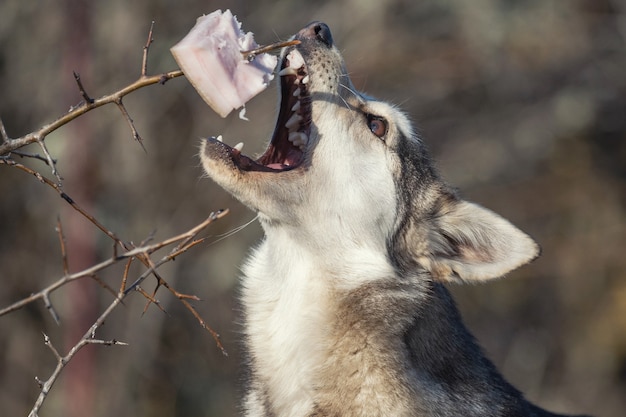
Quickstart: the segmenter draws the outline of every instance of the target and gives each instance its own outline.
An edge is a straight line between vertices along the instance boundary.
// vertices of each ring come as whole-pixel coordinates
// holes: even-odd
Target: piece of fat
[[[263,91],[274,77],[273,71],[277,63],[277,57],[266,53],[259,54],[249,61],[243,57],[242,52],[258,48],[251,32],[246,33],[241,30],[241,25],[229,10],[224,11],[218,10],[210,14],[199,17],[194,27],[181,41],[171,48],[171,52],[185,75],[207,104],[222,117],[226,117],[232,110],[240,108],[253,97]]]

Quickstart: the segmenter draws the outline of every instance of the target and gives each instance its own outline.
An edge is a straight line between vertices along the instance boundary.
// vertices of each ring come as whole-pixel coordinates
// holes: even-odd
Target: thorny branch
[[[157,263],[147,262],[149,266],[147,274],[139,276],[132,285],[128,287],[122,286],[117,296],[121,294],[125,297],[148,276],[155,273],[157,268],[164,264],[173,260],[178,256],[197,244],[202,242],[205,239],[188,242],[188,238],[192,238],[205,229],[216,220],[220,219],[228,214],[228,210],[221,210],[210,215],[207,219],[190,230],[184,233],[154,244],[135,248],[121,254],[114,254],[110,258],[83,270],[73,273],[65,273],[63,277],[51,284],[47,287],[11,305],[0,310],[0,317],[17,310],[37,300],[42,299],[45,303],[51,293],[69,282],[86,277],[92,276],[97,272],[101,271],[123,260],[129,260],[143,258],[149,261],[149,255],[163,248],[179,241],[182,243],[175,247]],[[131,264],[127,264],[124,275],[124,280],[124,284]],[[159,276],[157,280],[164,281]]]
[[[51,342],[49,337],[44,332],[44,344],[50,349],[57,360],[57,364],[53,372],[47,380],[43,381],[36,377],[35,380],[40,387],[41,391],[33,407],[29,413],[29,417],[37,417],[38,413],[53,385],[64,368],[80,349],[89,344],[100,344],[108,346],[115,345],[122,345],[126,347],[127,343],[121,342],[114,339],[108,341],[95,339],[95,332],[103,321],[96,325],[97,321],[74,347],[73,346],[65,357],[61,355]],[[116,305],[111,304],[104,314],[108,315]]]
[[[37,293],[12,305],[0,310],[0,316],[7,314],[39,299],[47,300],[49,294],[67,283],[81,278],[93,276],[95,272],[100,271],[124,259],[128,260],[124,273],[123,281],[125,283],[131,260],[143,257],[149,262],[149,268],[139,275],[131,287],[122,286],[112,302],[66,356],[61,356],[45,334],[44,342],[50,348],[57,360],[57,364],[55,369],[45,382],[35,378],[41,389],[40,393],[29,415],[36,416],[52,386],[69,360],[83,347],[88,344],[127,345],[116,340],[106,341],[95,339],[95,333],[109,315],[130,293],[133,289],[143,293],[139,286],[148,276],[157,274],[157,269],[164,264],[173,260],[179,255],[196,245],[196,236],[213,222],[227,215],[228,211],[224,210],[212,214],[203,222],[186,232],[155,244],[135,248],[122,254],[115,255],[109,259],[91,267],[73,274],[68,274]],[[227,354],[216,332],[208,326],[193,307],[185,298],[198,299],[194,296],[184,296],[172,289],[162,278],[158,276],[159,283],[165,283],[170,291],[182,301],[185,306],[199,322],[201,326],[211,334],[220,350],[226,355]],[[181,242],[155,263],[148,257],[156,251],[177,242]],[[154,297],[147,296],[149,302],[154,302]]]
[[[151,27],[146,45],[144,48],[141,72],[141,74],[137,80],[115,92],[92,100],[83,87],[79,75],[75,73],[75,78],[79,87],[79,91],[84,100],[78,105],[72,108],[65,114],[48,124],[43,126],[38,130],[27,134],[18,138],[10,138],[7,133],[4,125],[0,119],[0,136],[3,140],[0,144],[0,156],[5,155],[20,148],[38,141],[44,150],[44,154],[49,154],[43,143],[47,135],[73,120],[92,110],[107,104],[114,103],[123,109],[122,98],[125,96],[141,88],[158,83],[163,84],[169,80],[183,75],[182,70],[176,70],[154,75],[147,75],[147,58],[150,44],[152,43],[152,35],[153,23]],[[135,136],[136,131],[130,118],[125,115],[129,112],[125,112],[124,116],[133,128],[133,135],[137,138],[138,134]],[[51,158],[48,159],[54,171],[54,164]]]
[[[63,190],[60,184],[56,183],[44,176],[40,173],[22,164],[15,162],[15,160],[8,158],[0,158],[0,166],[1,164],[12,166],[32,175],[36,177],[41,182],[51,187],[75,210],[88,220],[104,233],[112,239],[118,244],[124,248],[126,248],[126,244],[119,239],[113,232],[109,230],[94,217],[86,211],[67,194]]]
[[[90,111],[113,102],[118,107],[129,126],[133,136],[143,147],[142,140],[122,100],[127,95],[141,88],[158,83],[162,84],[171,79],[183,75],[182,71],[177,70],[155,75],[147,75],[148,53],[153,40],[154,21],[152,22],[143,52],[140,76],[137,80],[113,93],[94,99],[88,94],[78,73],[73,73],[82,101],[57,119],[26,135],[14,139],[9,136],[0,118],[0,164],[13,167],[33,176],[39,181],[55,190],[61,198],[114,242],[111,257],[81,271],[71,273],[68,264],[68,256],[61,220],[57,219],[56,230],[59,240],[63,273],[62,277],[35,293],[0,310],[0,316],[9,314],[29,304],[41,300],[57,324],[60,324],[60,318],[50,299],[51,294],[70,282],[87,277],[93,279],[113,295],[113,300],[77,343],[63,356],[52,343],[49,337],[44,333],[44,343],[53,354],[57,362],[55,369],[45,381],[35,378],[41,390],[28,417],[36,417],[53,385],[66,365],[80,349],[89,344],[114,345],[127,345],[117,340],[100,340],[95,337],[96,332],[113,310],[133,292],[138,292],[147,299],[146,310],[151,303],[165,313],[156,296],[157,290],[163,286],[188,309],[203,328],[211,334],[220,350],[227,355],[217,333],[202,319],[189,300],[199,300],[198,296],[179,293],[156,271],[164,264],[169,262],[205,240],[197,237],[213,222],[227,215],[228,210],[221,210],[212,214],[205,220],[186,232],[152,244],[147,244],[151,237],[137,246],[121,240],[117,235],[84,209],[63,190],[62,178],[57,171],[56,164],[44,142],[48,135],[68,123]],[[97,273],[119,262],[126,262],[118,291],[97,277]],[[43,161],[50,167],[54,180],[46,177],[39,172],[15,161],[14,155],[33,158]],[[146,269],[128,285],[131,265],[136,260],[142,263]],[[25,153],[17,150],[32,143],[38,143],[44,155]],[[140,286],[151,275],[158,281],[151,295]],[[168,246],[174,246],[158,260],[151,259],[154,253]]]

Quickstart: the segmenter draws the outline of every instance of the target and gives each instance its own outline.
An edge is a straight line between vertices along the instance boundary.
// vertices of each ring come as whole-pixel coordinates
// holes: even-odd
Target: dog
[[[242,409],[244,416],[483,416],[557,416],[530,403],[498,373],[464,325],[445,282],[481,282],[496,278],[538,257],[539,247],[531,238],[499,215],[461,198],[439,176],[424,145],[407,118],[398,108],[355,91],[327,24],[313,22],[292,37],[301,43],[282,50],[279,65],[280,103],[275,130],[266,151],[256,160],[242,153],[241,145],[230,147],[220,137],[203,140],[200,153],[203,167],[210,178],[258,214],[265,236],[243,267],[242,300],[249,379]]]

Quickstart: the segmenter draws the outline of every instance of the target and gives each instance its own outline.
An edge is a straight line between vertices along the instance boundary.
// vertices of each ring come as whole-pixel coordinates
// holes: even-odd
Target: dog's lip
[[[228,153],[232,161],[242,171],[280,172],[289,171],[301,166],[304,161],[310,135],[311,113],[311,102],[307,84],[309,79],[308,70],[303,57],[296,46],[283,49],[282,57],[278,72],[280,85],[280,106],[274,131],[268,147],[262,155],[256,160],[242,153],[240,145],[232,147],[222,142],[220,138],[213,137],[208,139],[210,143],[221,148]]]
[[[258,163],[248,156],[242,153],[238,147],[232,147],[223,142],[221,136],[216,137],[211,137],[207,138],[207,142],[215,149],[220,149],[223,155],[229,157],[237,167],[245,171],[275,172],[276,170]]]

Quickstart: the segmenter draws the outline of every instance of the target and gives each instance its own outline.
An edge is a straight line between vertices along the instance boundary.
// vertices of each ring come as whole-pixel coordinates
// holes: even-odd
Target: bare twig
[[[44,333],[43,332],[44,339],[44,343],[52,352],[57,360],[60,361],[63,359],[62,357],[57,350],[52,344],[49,337]]]
[[[139,134],[134,124],[134,122],[123,103],[122,98],[118,98],[120,99],[114,102],[118,107],[128,124],[134,139],[140,144],[145,153],[147,152],[145,147],[143,143],[143,140]]]
[[[212,213],[207,219],[193,228],[186,232],[160,242],[147,246],[135,248],[124,253],[117,255],[83,270],[66,275],[42,290],[27,297],[5,308],[0,310],[0,316],[2,316],[20,309],[26,305],[41,299],[44,300],[55,290],[72,281],[86,277],[92,276],[98,272],[107,268],[123,260],[134,258],[138,258],[142,254],[149,255],[162,248],[177,242],[187,240],[190,236],[194,236],[206,228],[212,223],[228,214],[228,210],[223,210],[216,213]],[[120,299],[124,297],[158,268],[163,264],[175,259],[172,253],[168,253],[159,261],[151,265],[149,269],[137,278],[133,284],[117,295]],[[182,254],[178,246],[172,249],[172,252],[176,252],[176,256]],[[185,250],[189,249],[192,246],[188,246]]]
[[[31,158],[39,160],[47,164],[48,166],[48,159],[38,154],[32,154],[19,151],[14,151],[11,153],[7,155],[17,155],[23,158]],[[55,159],[53,159],[53,163],[57,163]]]
[[[63,271],[64,275],[69,275],[69,270],[68,261],[66,249],[66,242],[65,237],[63,233],[61,221],[59,217],[57,217],[57,223],[56,230],[58,234],[60,245],[62,259],[63,267]]]
[[[99,344],[107,346],[118,345],[126,346],[128,343],[117,341],[116,339],[108,340],[103,340],[95,339],[95,331],[101,326],[105,319],[110,313],[119,303],[119,298],[115,300],[90,328],[80,340],[77,344],[73,346],[65,357],[61,355],[51,342],[48,336],[44,333],[44,343],[53,353],[57,360],[57,364],[54,370],[50,376],[45,382],[36,377],[34,377],[41,390],[39,395],[34,405],[29,414],[29,417],[37,417],[39,411],[52,387],[63,369],[76,354],[85,346],[89,344]]]
[[[0,119],[0,139],[2,139],[2,142],[6,143],[11,141],[6,131],[5,125],[4,124],[1,118]]]
[[[102,280],[95,274],[92,274],[90,277],[95,281],[102,287],[110,293],[115,297],[119,296],[118,295],[112,287]]]
[[[189,243],[177,250],[172,252],[169,256],[173,259],[182,253],[186,251],[192,247],[202,243],[207,239],[205,238],[201,238],[203,239],[197,239]]]
[[[141,75],[143,77],[147,76],[148,56],[150,45],[152,44],[153,40],[153,32],[155,21],[152,21],[148,35],[148,38],[146,43],[144,47],[143,46],[143,51]]]
[[[144,290],[140,286],[136,286],[135,288],[137,292],[141,293],[148,301],[144,307],[143,311],[142,312],[142,316],[146,313],[150,305],[153,304],[159,308],[163,313],[168,314],[161,304],[160,301],[155,298],[154,295],[151,295]],[[156,293],[156,289],[153,293],[154,294]]]
[[[183,75],[182,70],[176,70],[161,74],[149,76],[142,76],[134,82],[113,93],[94,99],[93,103],[84,103],[72,109],[67,113],[48,124],[35,131],[18,138],[11,139],[5,134],[3,135],[4,143],[0,144],[0,155],[4,155],[15,150],[25,146],[44,139],[47,135],[80,116],[94,109],[107,104],[113,103],[127,95],[141,88],[154,84],[163,83],[169,80]]]
[[[297,45],[302,42],[299,40],[291,40],[289,41],[279,42],[272,44],[264,46],[259,47],[255,49],[245,51],[241,51],[244,58],[251,61],[259,54],[266,53],[278,49],[289,46]]]
[[[85,102],[85,103],[92,104],[94,101],[87,93],[82,83],[80,76],[80,74],[75,71],[73,73],[74,77],[79,89],[79,91]]]
[[[166,281],[159,277],[158,280],[157,286],[154,291],[151,300],[153,300],[157,290],[160,286],[164,286],[169,291],[189,310],[203,328],[209,332],[214,339],[218,347],[225,356],[229,356],[222,344],[220,338],[219,334],[206,324],[197,311],[188,300],[193,300],[197,301],[201,300],[197,296],[180,293],[170,286]],[[154,266],[149,258],[147,259],[150,264],[151,269],[155,269],[155,264]],[[192,246],[185,246],[188,248]],[[147,308],[149,304],[145,307]]]
[[[119,292],[122,293],[124,292],[126,288],[126,284],[128,277],[129,272],[134,258],[130,257],[126,263],[124,270],[120,287]]]
[[[56,177],[58,186],[61,187],[62,179],[56,167],[56,162],[51,156],[44,142],[44,138],[35,140],[40,146],[43,152],[48,166],[52,169],[52,174]]]
[[[91,275],[97,272],[105,269],[119,261],[119,258],[111,258],[102,262],[101,262],[81,271],[66,275],[62,278],[53,283],[47,287],[23,299],[0,310],[0,316],[6,315],[40,299],[43,300],[49,310],[51,309],[51,304],[49,304],[49,294],[68,283]]]
[[[51,187],[69,204],[77,211],[93,224],[104,233],[112,239],[123,248],[127,250],[127,245],[118,238],[115,233],[109,230],[94,217],[88,213],[69,196],[62,189],[60,185],[43,176],[38,172],[22,164],[18,163],[11,159],[0,159],[0,164],[12,166],[32,175],[36,177],[41,182]]]
[[[41,297],[43,301],[46,308],[51,315],[53,319],[57,325],[60,325],[60,317],[54,308],[51,302],[49,297],[50,291],[45,291],[41,293]]]

